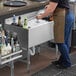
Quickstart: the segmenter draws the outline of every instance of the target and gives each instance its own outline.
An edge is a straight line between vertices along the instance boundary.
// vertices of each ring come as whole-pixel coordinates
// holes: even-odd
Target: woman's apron
[[[64,35],[65,31],[64,33],[65,25],[65,16],[66,12],[64,11],[67,11],[63,8],[56,8],[56,10],[55,10],[53,15],[54,19],[54,39],[56,43],[64,43]]]

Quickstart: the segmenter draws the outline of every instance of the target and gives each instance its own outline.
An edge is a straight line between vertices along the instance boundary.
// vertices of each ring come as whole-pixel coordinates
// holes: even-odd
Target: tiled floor
[[[46,47],[42,47],[41,50],[41,51],[40,55],[36,55],[32,57],[31,58],[31,69],[30,73],[28,73],[26,67],[26,63],[21,62],[19,61],[15,63],[15,71],[14,69],[15,76],[30,76],[35,73],[48,66],[52,61],[56,59],[55,54],[55,49],[50,48]],[[1,68],[0,71],[0,76],[10,76],[10,68],[8,67],[3,67],[5,68]]]
[[[52,64],[49,65],[45,68],[39,71],[32,75],[33,76],[76,76],[76,53],[74,51],[70,56],[72,64],[73,65],[69,68],[65,69],[59,69],[55,66]]]

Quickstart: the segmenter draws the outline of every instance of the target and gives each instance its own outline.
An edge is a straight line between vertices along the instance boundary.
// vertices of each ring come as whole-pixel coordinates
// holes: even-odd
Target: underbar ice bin
[[[21,49],[25,51],[26,49],[27,53],[27,70],[30,70],[30,54],[31,56],[30,52],[30,48],[33,48],[33,51],[36,51],[34,47],[41,44],[53,39],[54,39],[53,32],[53,28],[54,22],[53,21],[49,21],[41,20],[37,21],[37,19],[31,19],[33,20],[29,20],[26,28],[24,30],[24,28],[13,25],[6,24],[4,27],[5,29],[11,32],[13,32],[17,33],[18,39]]]

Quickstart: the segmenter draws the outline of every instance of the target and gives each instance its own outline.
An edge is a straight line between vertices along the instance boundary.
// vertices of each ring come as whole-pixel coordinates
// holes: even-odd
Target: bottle
[[[6,39],[5,32],[6,31],[2,30],[2,41],[3,45],[6,45],[5,40]]]
[[[24,23],[23,27],[24,29],[27,28],[27,18],[24,19]]]
[[[0,31],[2,31],[3,30],[2,25],[1,23],[0,25]]]
[[[5,43],[7,47],[8,44],[8,34],[6,30],[4,30],[5,34]]]
[[[7,55],[7,50],[5,42],[5,38],[3,36],[2,40],[2,44],[1,51],[2,56]]]
[[[6,42],[7,46],[9,42],[11,45],[11,36],[12,38],[11,32],[7,31],[6,40]]]
[[[0,24],[0,46],[2,43],[2,24]]]
[[[13,20],[12,24],[16,24],[16,17],[17,16],[13,15]]]
[[[20,46],[18,42],[19,41],[16,41],[15,50],[18,51],[20,50]]]
[[[8,54],[12,52],[12,48],[9,42],[7,46],[6,49],[7,47],[7,52]]]
[[[1,48],[1,54],[2,56],[7,55],[7,50],[6,52],[7,49],[5,44],[3,44]]]
[[[2,34],[0,30],[0,47],[2,44]]]
[[[15,52],[15,49],[14,40],[12,36],[11,41],[12,52]]]
[[[0,25],[0,45],[5,44],[5,39],[6,35],[5,37],[5,32],[2,27],[2,25]]]
[[[5,32],[6,31],[2,30],[2,35],[5,39]]]
[[[22,26],[21,21],[21,16],[19,16],[18,19],[18,26]]]

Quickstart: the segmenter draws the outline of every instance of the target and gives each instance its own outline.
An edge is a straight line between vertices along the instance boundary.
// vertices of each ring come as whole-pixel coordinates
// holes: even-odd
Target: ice
[[[33,27],[38,26],[49,23],[49,22],[41,19],[37,20],[38,19],[35,19],[28,21],[28,26]]]

